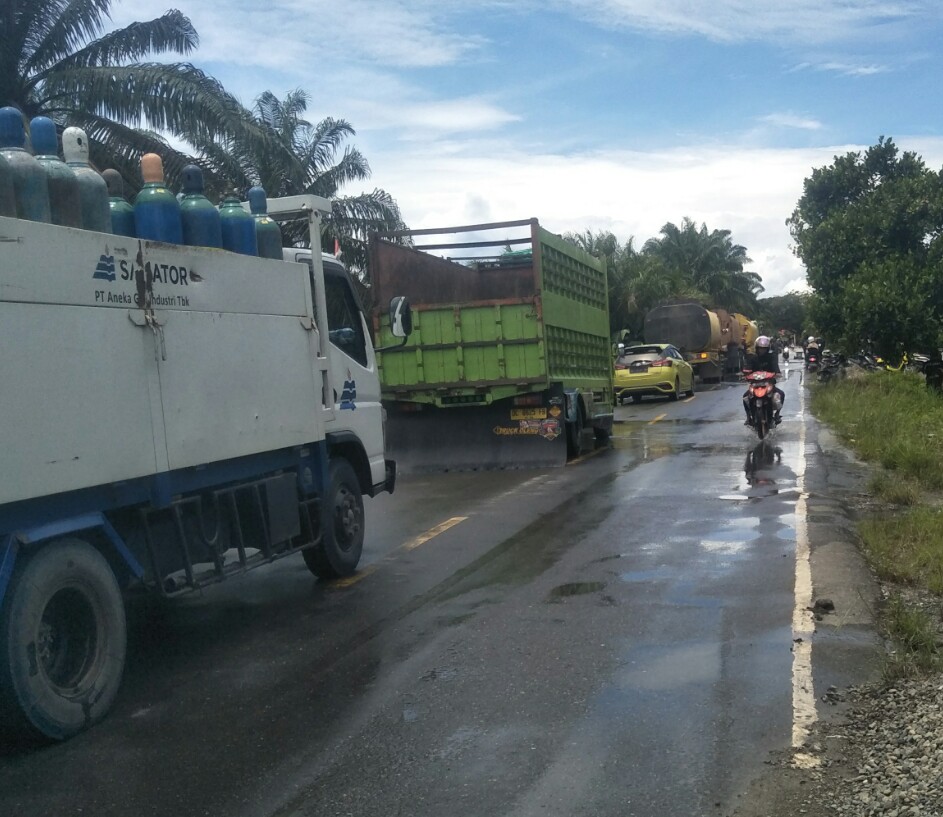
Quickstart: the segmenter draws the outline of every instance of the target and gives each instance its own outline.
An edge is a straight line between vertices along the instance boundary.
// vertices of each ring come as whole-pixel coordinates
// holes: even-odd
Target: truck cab
[[[361,440],[365,459],[351,452],[351,456],[360,462],[358,468],[362,483],[370,485],[365,492],[372,496],[383,490],[392,491],[395,481],[395,464],[385,458],[383,427],[385,421],[380,399],[380,382],[375,353],[361,300],[352,282],[351,275],[339,260],[326,253],[320,253],[320,259],[323,272],[325,306],[330,344],[330,368],[334,375],[333,392],[333,418],[326,421],[325,428],[330,445],[342,446],[345,440]],[[285,248],[283,252],[284,260],[306,264],[310,271],[314,296],[317,301],[316,275],[311,249]]]

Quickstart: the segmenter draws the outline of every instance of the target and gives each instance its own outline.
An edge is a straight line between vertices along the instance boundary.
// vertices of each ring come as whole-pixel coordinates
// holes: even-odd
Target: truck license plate
[[[547,409],[544,407],[535,407],[533,408],[511,408],[510,420],[539,419],[547,419]]]

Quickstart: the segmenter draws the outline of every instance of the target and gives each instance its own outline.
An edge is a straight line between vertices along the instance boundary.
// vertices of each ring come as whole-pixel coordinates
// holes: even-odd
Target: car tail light
[[[625,370],[629,368],[626,364],[616,363],[614,366],[615,370]]]
[[[671,364],[671,360],[667,358],[660,358],[650,362],[649,366],[654,368],[670,366]]]

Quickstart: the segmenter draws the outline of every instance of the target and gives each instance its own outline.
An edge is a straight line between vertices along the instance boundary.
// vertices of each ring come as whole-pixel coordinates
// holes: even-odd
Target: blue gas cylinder
[[[182,172],[182,196],[180,206],[183,234],[183,243],[192,246],[223,248],[220,211],[204,196],[204,184],[202,170],[197,165],[186,165]]]
[[[251,188],[248,193],[248,198],[251,212],[255,221],[259,257],[282,260],[283,256],[282,247],[282,235],[278,225],[267,213],[267,198],[263,188],[257,186]]]
[[[48,188],[45,174],[40,164],[26,149],[25,129],[22,115],[19,110],[13,107],[2,107],[0,111],[0,156],[6,160],[12,172],[17,217],[42,222],[50,222],[51,216]]]
[[[64,130],[62,137],[64,159],[77,178],[81,203],[82,225],[84,229],[107,233],[112,233],[111,217],[107,184],[100,174],[89,165],[89,144],[87,134],[79,127],[69,127]]]
[[[71,227],[82,227],[81,201],[78,181],[73,171],[58,157],[58,138],[55,123],[45,115],[32,118],[30,125],[30,136],[36,158],[46,175],[51,212],[51,220],[54,224]]]
[[[183,243],[182,227],[179,204],[176,198],[165,185],[162,160],[157,154],[150,153],[144,155],[141,160],[142,177],[145,183],[134,201],[135,229],[138,238],[179,244]]]
[[[0,154],[0,216],[11,217],[16,217],[16,202],[13,178],[13,170],[8,161]]]
[[[238,196],[233,193],[225,197],[220,207],[223,247],[233,252],[254,256],[258,256],[258,246],[256,234],[255,218],[243,208]]]
[[[136,237],[134,209],[124,196],[124,180],[118,171],[114,169],[106,169],[102,174],[106,184],[109,196],[109,205],[111,230],[114,234],[132,237]]]

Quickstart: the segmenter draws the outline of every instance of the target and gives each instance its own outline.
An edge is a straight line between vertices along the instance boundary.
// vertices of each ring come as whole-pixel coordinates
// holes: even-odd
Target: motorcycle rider
[[[758,337],[755,343],[754,353],[747,356],[743,371],[746,373],[764,370],[780,376],[781,372],[778,361],[778,355],[773,352],[769,337],[764,335]],[[774,416],[774,422],[778,425],[781,421],[781,411],[784,401],[784,392],[776,385],[774,379],[773,384],[774,393],[778,396],[778,401],[774,400],[775,411]],[[753,426],[752,406],[749,397],[750,393],[748,387],[743,396],[743,403],[746,416],[745,426]]]

